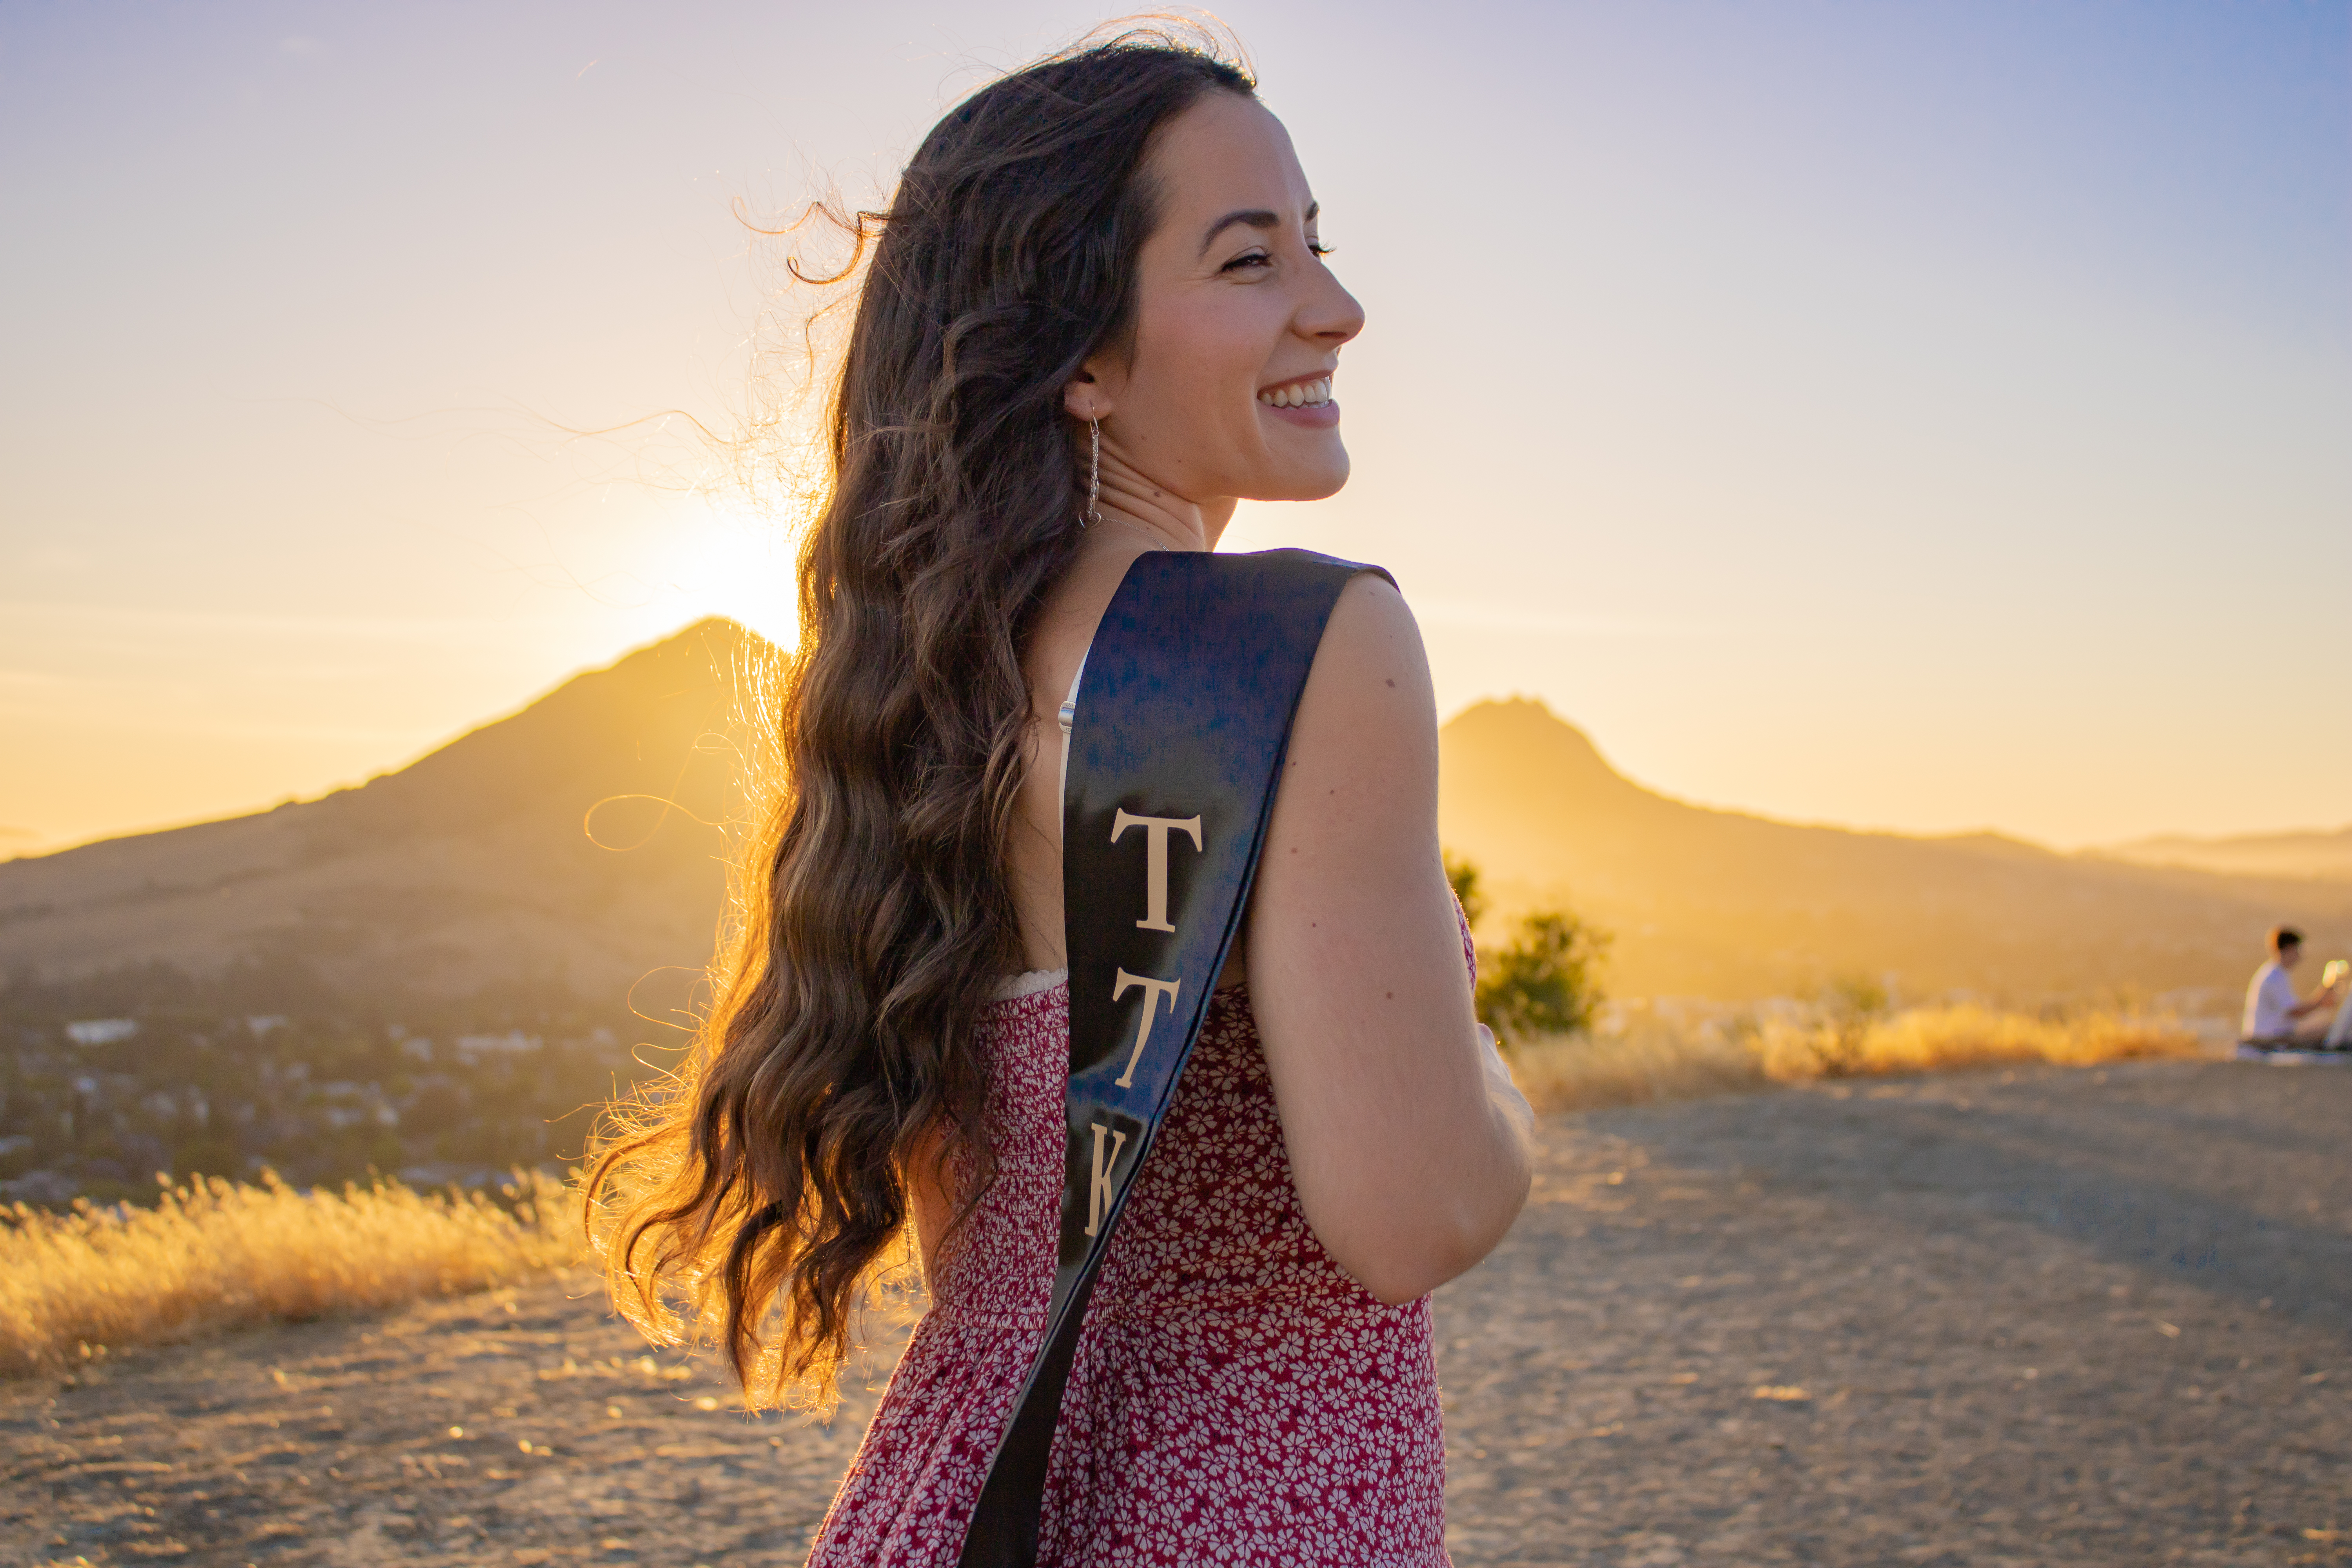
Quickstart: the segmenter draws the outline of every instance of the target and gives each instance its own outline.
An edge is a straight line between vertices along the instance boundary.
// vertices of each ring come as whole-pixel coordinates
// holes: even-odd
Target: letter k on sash
[[[1091,1124],[1092,1142],[1091,1173],[1089,1184],[1088,1221],[1085,1234],[1090,1237],[1096,1236],[1113,1196],[1112,1177],[1119,1152],[1129,1137],[1125,1131],[1097,1122]],[[1113,1140],[1107,1156],[1104,1142],[1107,1133]]]

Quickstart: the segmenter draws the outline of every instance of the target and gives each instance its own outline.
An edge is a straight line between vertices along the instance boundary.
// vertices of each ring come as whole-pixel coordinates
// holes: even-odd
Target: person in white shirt
[[[2302,958],[2303,937],[2295,929],[2281,926],[2269,936],[2273,958],[2258,969],[2249,985],[2242,1025],[2242,1039],[2248,1044],[2270,1046],[2305,1044],[2297,1038],[2296,1026],[2302,1019],[2333,1005],[2340,982],[2326,984],[2306,999],[2299,998],[2289,973]]]

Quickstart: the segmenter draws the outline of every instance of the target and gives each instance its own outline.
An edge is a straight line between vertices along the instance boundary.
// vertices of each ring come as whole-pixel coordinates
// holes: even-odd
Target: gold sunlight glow
[[[681,521],[675,540],[657,567],[658,609],[644,629],[647,641],[675,630],[681,624],[703,615],[727,616],[786,651],[798,647],[799,635],[794,574],[794,537],[787,527],[756,513],[749,505],[705,496],[692,505],[693,515]]]

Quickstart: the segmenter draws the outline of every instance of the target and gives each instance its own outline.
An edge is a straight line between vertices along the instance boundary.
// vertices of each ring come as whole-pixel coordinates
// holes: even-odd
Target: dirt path
[[[1496,1258],[1441,1296],[1441,1369],[1449,1401],[1451,1548],[1457,1564],[2352,1564],[2352,1070],[2169,1064],[1856,1086],[1552,1121],[1536,1201]],[[797,1563],[872,1403],[862,1394],[829,1429],[729,1413],[710,1367],[651,1357],[570,1279],[367,1319],[277,1329],[104,1362],[72,1384],[0,1384],[0,1563],[402,1564]]]
[[[1456,1454],[1448,1537],[1458,1563],[2098,1564],[2352,1563],[2352,1071],[2211,1065],[1928,1079],[1591,1117],[1556,1128],[1538,1201],[1498,1258],[1447,1292],[1445,1374]]]

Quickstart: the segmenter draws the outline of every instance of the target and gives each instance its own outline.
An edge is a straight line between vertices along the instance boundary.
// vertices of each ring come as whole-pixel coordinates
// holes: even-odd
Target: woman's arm
[[[1301,700],[1253,900],[1248,938],[1249,983],[1297,1187],[1309,1226],[1340,1266],[1384,1302],[1409,1301],[1472,1267],[1497,1243],[1523,1205],[1529,1184],[1528,1112],[1478,1026],[1437,837],[1437,744],[1433,693],[1417,626],[1396,589],[1369,574],[1350,583],[1334,610]]]

